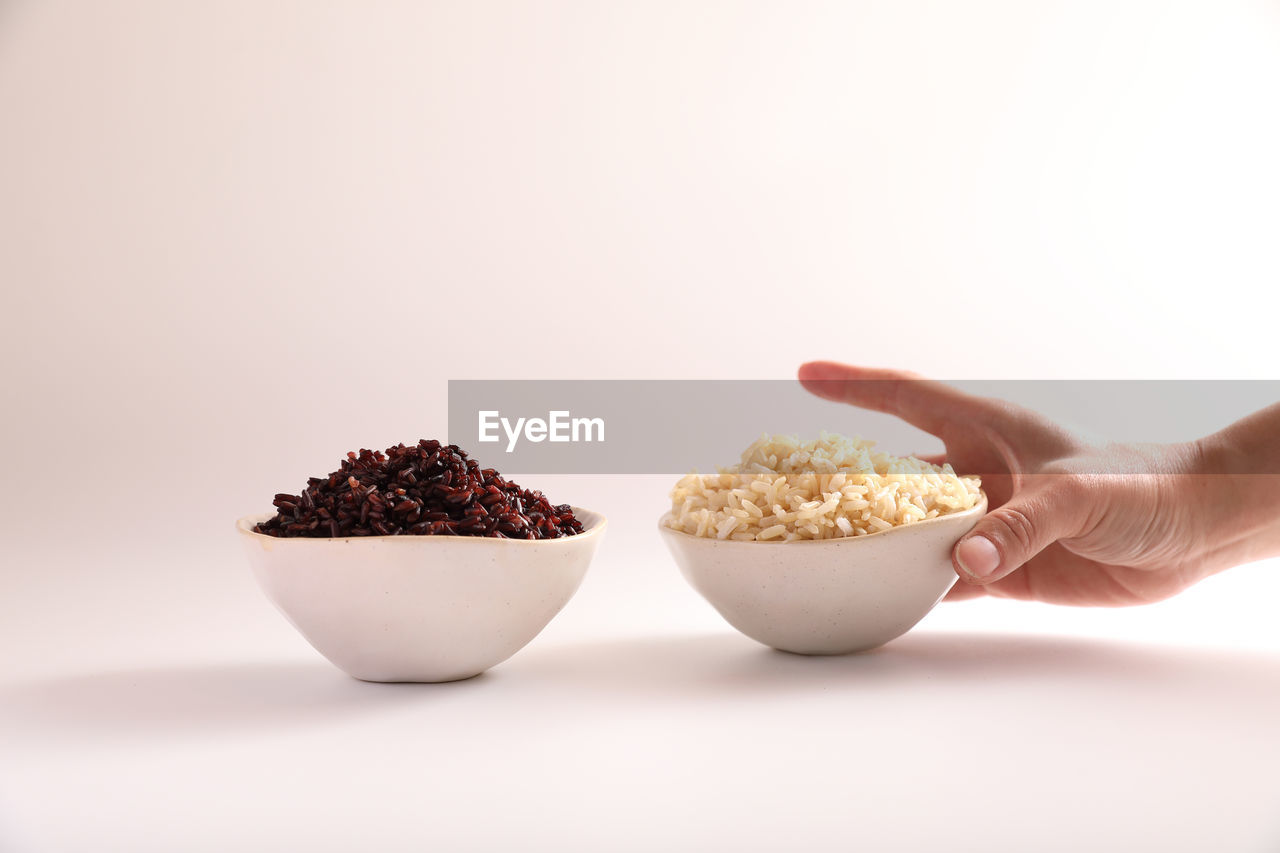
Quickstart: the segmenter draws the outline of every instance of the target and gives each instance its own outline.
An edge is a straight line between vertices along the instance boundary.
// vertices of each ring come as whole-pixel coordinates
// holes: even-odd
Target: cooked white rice
[[[679,481],[671,493],[672,513],[667,526],[695,536],[742,541],[782,542],[867,535],[973,507],[980,499],[980,479],[958,476],[949,465],[936,466],[913,457],[898,457],[871,450],[874,442],[823,432],[818,440],[802,442],[795,436],[765,434],[743,452],[740,463],[711,475],[688,474]]]

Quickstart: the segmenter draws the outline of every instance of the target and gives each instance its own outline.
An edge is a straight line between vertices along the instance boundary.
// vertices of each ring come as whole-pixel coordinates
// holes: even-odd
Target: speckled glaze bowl
[[[761,643],[783,651],[812,655],[844,654],[876,648],[908,632],[936,605],[957,580],[950,554],[957,540],[974,527],[988,507],[985,496],[969,510],[862,536],[828,540],[777,543],[721,540],[695,536],[666,527],[669,513],[658,522],[661,534],[685,578],[734,628]]]
[[[601,514],[573,507],[584,531],[576,536],[544,540],[520,540],[464,536],[386,536],[335,538],[278,538],[254,532],[253,527],[271,514],[242,518],[236,525],[258,583],[277,609],[328,661],[357,679],[380,682],[446,682],[472,677],[512,656],[534,638],[567,603],[579,587],[607,524]]]

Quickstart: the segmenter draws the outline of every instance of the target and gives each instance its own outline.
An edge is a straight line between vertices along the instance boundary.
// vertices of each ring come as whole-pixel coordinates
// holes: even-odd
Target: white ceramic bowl
[[[253,532],[253,526],[272,514],[243,518],[236,522],[255,576],[268,598],[315,648],[341,670],[361,680],[383,682],[442,682],[470,678],[509,658],[533,639],[573,596],[583,578],[607,523],[599,513],[573,508],[584,529],[580,535],[550,540],[523,540],[445,535],[330,538],[279,538]]]
[[[978,523],[987,506],[985,497],[972,509],[863,536],[828,540],[785,542],[724,541],[694,536],[665,526],[670,513],[658,522],[664,539],[687,581],[735,628],[755,640],[779,650],[810,655],[842,654],[873,649],[907,632],[933,608],[957,580],[950,556],[955,543]]]

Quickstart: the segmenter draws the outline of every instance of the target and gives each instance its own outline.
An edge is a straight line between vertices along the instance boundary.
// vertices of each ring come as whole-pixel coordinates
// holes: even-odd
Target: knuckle
[[[1074,502],[1084,500],[1096,488],[1096,483],[1090,475],[1082,474],[1072,470],[1051,471],[1054,475],[1049,485],[1051,496],[1060,501]]]
[[[1023,553],[1029,552],[1034,548],[1036,530],[1035,525],[1028,513],[1018,507],[1004,506],[997,509],[991,513],[991,519],[1008,544],[1016,547]]]
[[[1097,474],[1068,473],[1060,477],[1056,477],[1047,490],[1044,500],[1047,510],[1053,512],[1055,517],[1055,527],[1061,534],[1074,534],[1092,526],[1096,512],[1102,507],[1103,483]]]

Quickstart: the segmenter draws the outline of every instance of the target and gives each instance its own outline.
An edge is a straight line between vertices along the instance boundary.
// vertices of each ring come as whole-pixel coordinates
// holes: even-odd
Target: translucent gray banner
[[[448,442],[459,445],[484,465],[506,472],[530,474],[682,474],[694,469],[705,473],[737,462],[742,451],[763,433],[786,433],[814,439],[822,430],[875,441],[879,449],[900,455],[942,452],[942,441],[892,415],[822,398],[792,380],[450,380]],[[1251,413],[1280,402],[1280,380],[1099,381],[1095,380],[965,380],[944,383],[960,392],[1028,408],[1067,428],[1083,431],[1100,442],[1180,442],[1208,435]],[[824,394],[882,400],[901,391],[886,382],[866,381],[858,388],[827,383]],[[955,432],[964,428],[962,414],[945,403],[929,403],[928,412]]]

